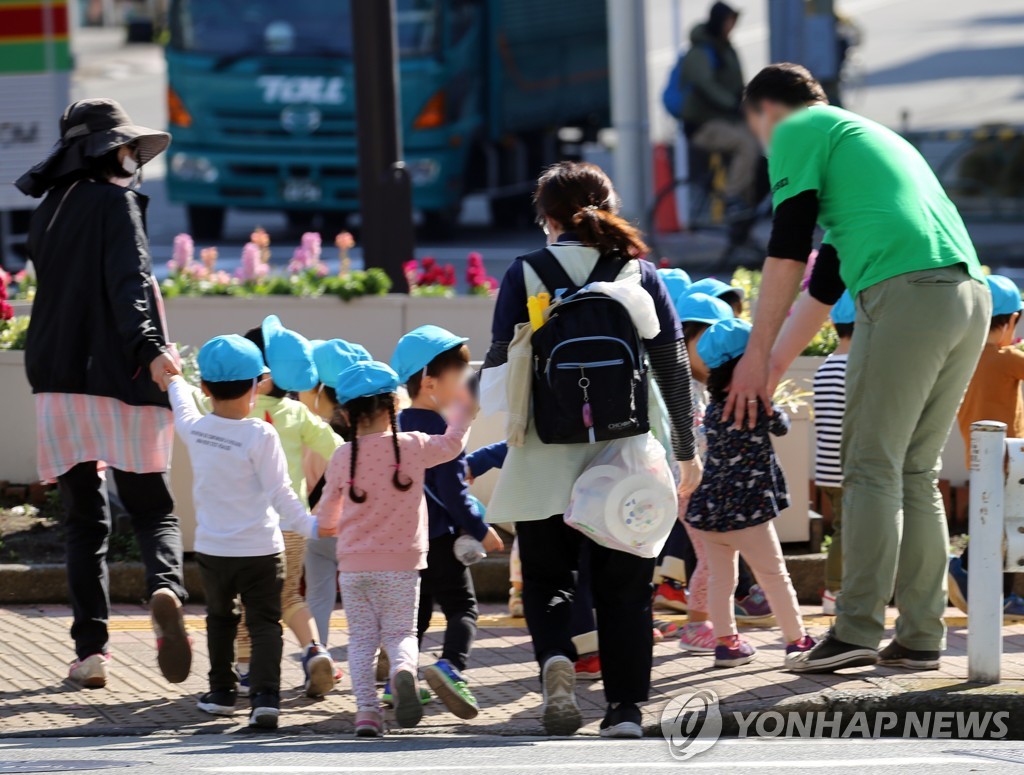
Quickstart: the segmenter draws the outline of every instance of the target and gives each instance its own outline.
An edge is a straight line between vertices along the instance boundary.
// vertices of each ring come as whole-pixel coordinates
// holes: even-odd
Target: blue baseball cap
[[[751,324],[743,319],[733,318],[714,323],[700,339],[697,345],[697,353],[709,368],[716,368],[743,354],[746,348],[750,336]]]
[[[366,348],[358,344],[351,343],[341,339],[335,339],[327,341],[322,341],[313,346],[313,356],[320,381],[327,387],[335,388],[339,374],[349,366],[360,361],[373,361],[372,357]]]
[[[699,293],[685,294],[676,300],[676,305],[681,323],[694,322],[712,325],[720,321],[730,319],[734,317],[733,309],[725,302],[718,298]]]
[[[402,384],[406,384],[413,375],[424,370],[431,361],[443,352],[466,343],[468,338],[458,336],[447,330],[435,325],[423,325],[406,334],[399,340],[391,360],[391,366],[397,374]]]
[[[240,335],[232,334],[218,336],[205,343],[199,351],[197,358],[202,379],[207,382],[225,382],[254,379],[268,372],[266,365],[258,347],[251,341]]]
[[[338,403],[344,404],[355,399],[360,398],[395,392],[400,384],[398,376],[388,365],[377,361],[355,361],[338,375],[335,387]]]
[[[686,271],[680,268],[670,268],[668,269],[658,269],[657,271],[666,287],[670,299],[674,300],[679,299],[682,294],[686,293],[692,283],[690,276]]]
[[[284,327],[277,315],[271,315],[264,319],[261,327],[264,343],[265,358],[275,385],[283,390],[296,392],[310,390],[320,384],[313,356],[312,344],[305,337]]]
[[[1021,311],[1022,307],[1021,293],[1018,287],[1010,278],[1000,275],[987,275],[986,280],[992,296],[993,304],[993,316],[1011,314]]]
[[[698,293],[703,293],[716,298],[720,298],[725,295],[732,293],[738,294],[741,299],[745,298],[745,293],[743,289],[724,282],[716,278],[704,278],[693,283],[688,290],[689,294]]]
[[[855,322],[856,310],[854,301],[848,290],[843,293],[838,301],[833,307],[830,314],[833,324],[852,324]]]

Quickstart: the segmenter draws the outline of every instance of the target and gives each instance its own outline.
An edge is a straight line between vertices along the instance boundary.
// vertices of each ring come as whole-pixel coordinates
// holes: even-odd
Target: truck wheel
[[[190,231],[193,238],[205,240],[219,240],[223,234],[226,210],[222,207],[194,206],[189,206],[187,212]]]
[[[491,198],[489,202],[489,207],[493,226],[505,229],[517,229],[529,223],[531,215],[530,199],[528,194],[511,195]]]
[[[424,210],[422,229],[424,237],[429,239],[446,241],[452,239],[455,235],[457,230],[458,210]]]

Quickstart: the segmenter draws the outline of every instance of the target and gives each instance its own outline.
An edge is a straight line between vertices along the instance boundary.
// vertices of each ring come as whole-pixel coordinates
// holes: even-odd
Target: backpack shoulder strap
[[[601,256],[596,263],[591,273],[584,284],[585,285],[595,282],[614,282],[618,277],[626,263],[627,259],[618,254]]]
[[[523,261],[531,267],[538,276],[541,282],[552,296],[560,289],[566,289],[567,293],[575,292],[579,287],[572,280],[553,253],[546,249],[540,249],[523,256]]]

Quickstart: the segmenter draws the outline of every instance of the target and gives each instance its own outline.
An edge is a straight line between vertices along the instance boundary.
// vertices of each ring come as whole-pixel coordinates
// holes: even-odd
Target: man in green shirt
[[[823,324],[830,309],[847,287],[856,300],[856,325],[849,358],[842,449],[844,574],[833,631],[811,651],[787,658],[788,668],[800,672],[829,672],[842,668],[880,663],[916,669],[937,669],[946,634],[943,623],[948,537],[943,503],[937,488],[940,454],[985,340],[992,304],[975,251],[957,210],[920,154],[897,134],[867,119],[828,105],[822,88],[802,65],[782,64],[766,67],[746,86],[745,103],[749,123],[767,150],[775,213],[754,325],[747,351],[734,373],[726,414],[752,426],[760,403],[770,412],[770,395],[783,373]],[[827,230],[806,291],[793,307],[805,270],[816,223]],[[893,593],[900,613],[894,639],[879,653],[885,608]]]

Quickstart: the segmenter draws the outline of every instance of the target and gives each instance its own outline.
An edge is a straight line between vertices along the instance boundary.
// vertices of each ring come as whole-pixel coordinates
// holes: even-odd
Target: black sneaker
[[[279,718],[279,694],[275,692],[261,692],[252,696],[251,705],[251,711],[249,723],[250,727],[265,729],[277,729]]]
[[[877,650],[840,641],[831,631],[815,647],[808,651],[793,655],[786,663],[784,668],[791,672],[830,673],[840,669],[874,665],[878,663],[879,656]]]
[[[232,690],[215,690],[202,695],[197,704],[198,709],[202,711],[213,715],[228,716],[232,715],[235,711],[235,707],[237,696],[236,692]]]
[[[600,736],[611,738],[620,738],[637,739],[642,737],[642,714],[637,705],[630,703],[619,703],[615,705],[609,705],[604,718],[600,726]]]
[[[894,666],[923,671],[940,669],[940,652],[936,650],[915,650],[904,647],[894,638],[886,647],[879,652],[879,665]]]

